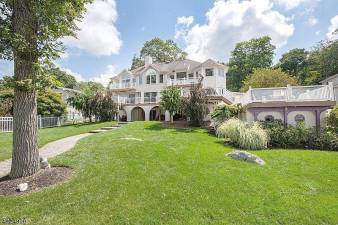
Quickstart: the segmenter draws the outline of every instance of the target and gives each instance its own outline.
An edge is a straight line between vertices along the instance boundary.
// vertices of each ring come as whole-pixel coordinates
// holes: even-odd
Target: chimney
[[[153,62],[152,57],[150,56],[145,56],[145,65],[146,67],[152,64]]]

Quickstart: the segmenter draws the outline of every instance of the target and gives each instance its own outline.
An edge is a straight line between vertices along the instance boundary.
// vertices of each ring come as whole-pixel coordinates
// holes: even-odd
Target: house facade
[[[82,121],[83,119],[81,112],[75,109],[72,105],[68,103],[68,99],[74,95],[75,93],[79,93],[80,91],[74,89],[64,88],[60,88],[62,87],[53,89],[51,90],[55,93],[61,94],[63,100],[66,104],[67,106],[66,111],[67,109],[67,113],[66,117],[67,121],[74,121],[74,120],[78,121]]]
[[[208,97],[208,108],[211,113],[218,103],[233,104],[242,104],[244,111],[240,116],[242,120],[249,121],[262,121],[281,120],[286,124],[294,125],[300,121],[304,121],[308,126],[315,127],[319,127],[323,124],[328,110],[336,104],[334,90],[332,83],[322,85],[310,86],[293,86],[270,88],[251,88],[245,93],[231,92],[226,89],[226,77],[227,67],[210,59],[202,63],[190,60],[183,60],[165,64],[153,64],[151,58],[147,57],[145,61],[145,66],[130,71],[126,69],[116,76],[111,79],[110,89],[113,91],[115,100],[119,103],[119,115],[120,119],[128,121],[147,120],[161,120],[170,121],[169,113],[161,111],[159,106],[160,98],[160,92],[168,86],[174,85],[180,87],[182,96],[188,95],[190,86],[202,80],[202,87],[209,90]],[[204,120],[211,120],[208,116]]]
[[[227,67],[210,59],[202,63],[191,60],[182,60],[169,63],[164,63],[154,64],[149,56],[145,58],[145,66],[130,71],[125,69],[119,74],[111,79],[110,89],[114,94],[114,99],[118,102],[120,107],[119,114],[120,119],[129,121],[150,120],[170,120],[169,113],[161,111],[159,105],[161,91],[167,87],[173,85],[180,87],[182,95],[187,95],[192,84],[197,84],[202,77],[202,87],[215,90],[221,93],[225,91],[226,83],[226,77]]]

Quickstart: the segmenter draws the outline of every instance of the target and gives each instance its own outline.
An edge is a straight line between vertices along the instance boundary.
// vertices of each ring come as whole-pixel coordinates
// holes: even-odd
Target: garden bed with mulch
[[[43,188],[57,184],[61,183],[69,179],[73,174],[73,169],[66,167],[51,167],[53,168],[39,170],[39,172],[32,176],[23,178],[13,179],[12,180],[7,176],[0,179],[0,195],[6,196],[13,195],[20,195],[32,192],[35,192]],[[17,186],[22,183],[28,183],[28,188],[25,192],[20,192],[17,190]]]

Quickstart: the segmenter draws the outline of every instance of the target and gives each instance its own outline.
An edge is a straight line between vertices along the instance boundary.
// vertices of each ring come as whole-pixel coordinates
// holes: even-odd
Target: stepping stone
[[[119,128],[122,126],[118,125],[113,125],[110,127]]]
[[[101,133],[106,131],[104,130],[92,130],[87,133]]]
[[[128,122],[118,122],[119,125],[123,125],[128,124]]]
[[[109,130],[116,129],[116,127],[103,127],[99,129],[103,130]]]
[[[130,138],[126,137],[128,138],[120,138],[123,140],[136,141],[143,142],[143,140],[138,138]]]

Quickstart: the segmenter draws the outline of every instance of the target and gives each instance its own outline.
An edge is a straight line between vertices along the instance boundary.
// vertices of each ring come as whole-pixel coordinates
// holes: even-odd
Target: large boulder
[[[260,165],[264,165],[265,164],[264,160],[263,160],[259,157],[250,153],[249,152],[236,150],[237,151],[233,151],[225,155],[232,158],[238,160],[249,162],[256,163]]]

